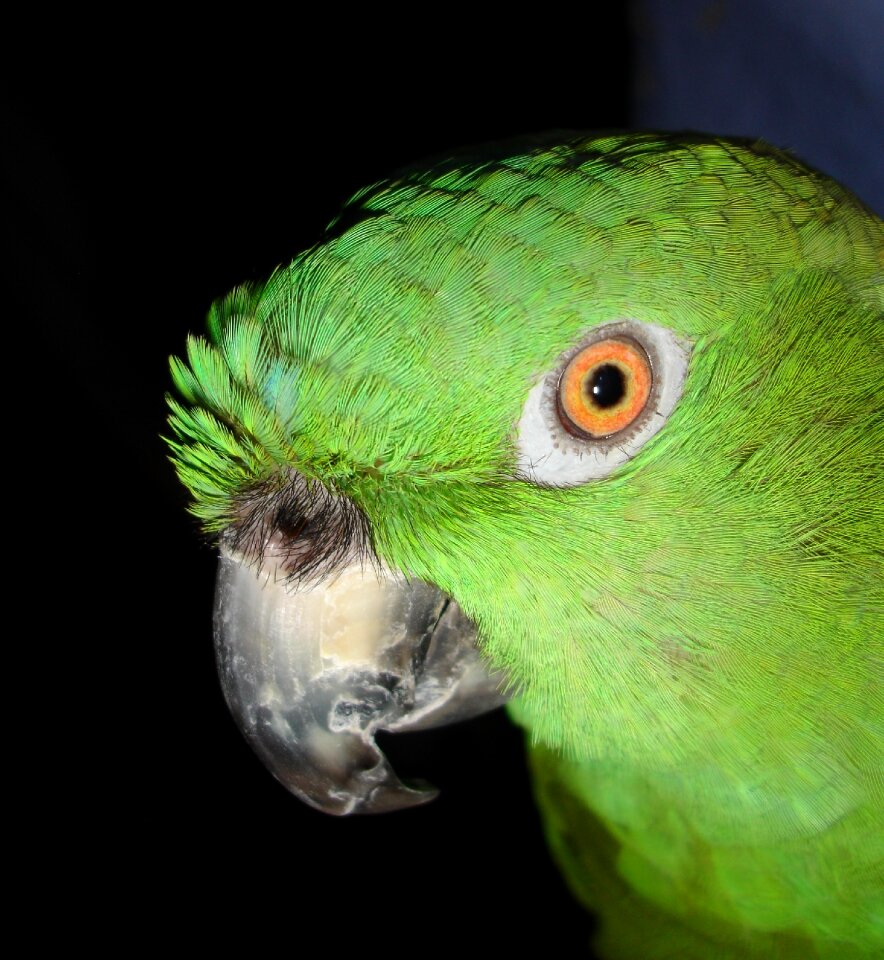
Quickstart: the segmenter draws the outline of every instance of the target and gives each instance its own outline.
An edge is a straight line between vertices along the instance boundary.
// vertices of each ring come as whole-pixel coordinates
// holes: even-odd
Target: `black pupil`
[[[623,372],[619,367],[612,364],[602,364],[587,378],[586,388],[596,406],[603,408],[607,408],[615,405],[623,399],[625,392],[625,382]]]

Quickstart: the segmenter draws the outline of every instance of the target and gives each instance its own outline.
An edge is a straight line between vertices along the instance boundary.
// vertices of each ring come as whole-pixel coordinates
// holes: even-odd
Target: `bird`
[[[241,729],[278,779],[303,800],[332,814],[388,811],[433,799],[429,786],[401,783],[373,740],[377,730],[417,729],[501,705],[527,731],[534,790],[549,846],[572,891],[598,918],[593,948],[605,958],[871,957],[884,954],[881,697],[884,411],[884,224],[844,187],[770,144],[698,133],[554,133],[454,152],[403,170],[358,192],[314,245],[260,283],[244,284],[210,307],[206,335],[189,337],[185,359],[171,359],[169,452],[196,516],[221,547],[214,631],[222,686]]]

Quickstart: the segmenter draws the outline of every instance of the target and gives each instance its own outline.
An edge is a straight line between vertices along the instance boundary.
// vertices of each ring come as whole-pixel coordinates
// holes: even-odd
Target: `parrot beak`
[[[222,548],[218,572],[214,624],[217,663],[227,703],[242,733],[277,779],[291,792],[315,808],[334,815],[386,812],[429,802],[439,791],[429,786],[407,786],[400,781],[374,741],[375,731],[417,730],[464,719],[500,706],[506,701],[504,675],[488,672],[475,645],[476,629],[454,601],[429,584],[355,562],[317,585],[292,585],[268,562],[258,569],[232,550]]]

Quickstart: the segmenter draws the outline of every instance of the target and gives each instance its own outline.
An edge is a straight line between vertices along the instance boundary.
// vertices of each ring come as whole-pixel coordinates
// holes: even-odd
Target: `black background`
[[[182,352],[187,332],[200,332],[209,303],[243,280],[262,277],[313,241],[353,191],[403,165],[463,145],[557,128],[625,127],[629,119],[629,34],[620,8],[606,16],[604,50],[538,71],[519,49],[482,72],[449,58],[374,66],[369,57],[345,75],[342,92],[327,81],[340,64],[296,63],[281,76],[222,77],[225,59],[217,54],[204,81],[184,81],[149,63],[120,64],[92,81],[67,77],[44,90],[25,83],[3,105],[7,261],[15,272],[9,309],[23,342],[8,351],[9,374],[21,379],[8,432],[13,478],[26,477],[29,528],[39,588],[27,675],[48,677],[40,720],[25,723],[30,768],[20,787],[24,806],[41,810],[33,836],[39,850],[22,869],[30,893],[70,904],[77,938],[104,939],[103,912],[144,943],[184,946],[226,936],[290,936],[293,950],[313,935],[336,949],[449,950],[586,949],[591,921],[571,899],[546,850],[523,757],[522,737],[501,712],[453,728],[389,739],[385,746],[401,776],[422,776],[442,789],[439,799],[425,808],[374,818],[333,819],[315,812],[288,796],[253,756],[228,716],[215,675],[211,630],[215,552],[186,512],[187,499],[168,462],[163,442],[169,354]]]

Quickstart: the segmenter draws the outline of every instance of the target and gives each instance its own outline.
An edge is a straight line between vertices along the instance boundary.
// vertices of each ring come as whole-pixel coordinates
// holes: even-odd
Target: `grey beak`
[[[454,601],[426,583],[355,564],[338,571],[333,578],[315,585],[292,585],[277,575],[273,564],[257,569],[229,550],[222,550],[218,573],[214,626],[217,663],[227,703],[240,729],[271,772],[292,794],[329,814],[380,813],[424,803],[438,795],[432,787],[410,787],[400,782],[374,741],[375,731],[415,730],[464,719],[502,705],[506,700],[504,675],[486,670],[475,645],[476,630]]]

